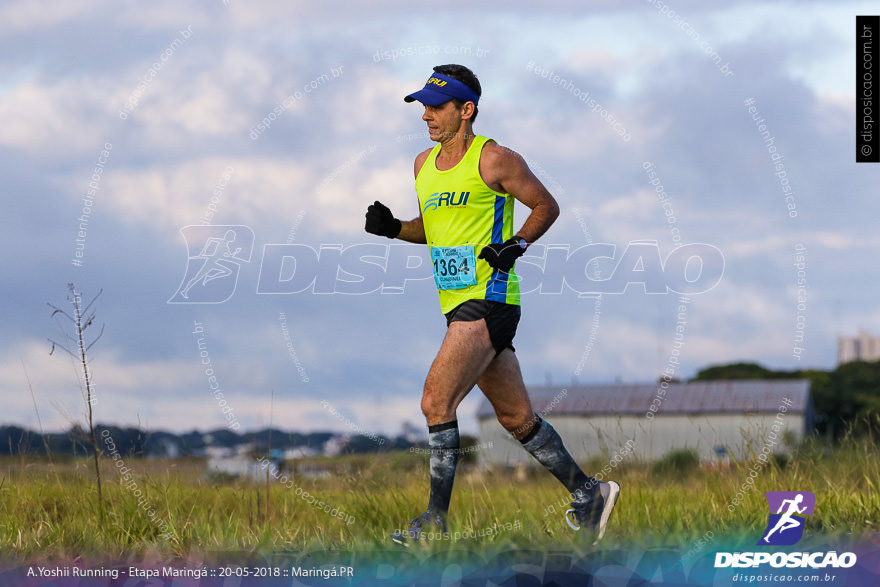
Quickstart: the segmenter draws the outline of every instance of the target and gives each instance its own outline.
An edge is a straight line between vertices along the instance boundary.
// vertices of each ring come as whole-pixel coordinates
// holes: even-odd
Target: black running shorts
[[[447,319],[447,328],[452,322],[459,321],[470,322],[485,319],[491,342],[498,356],[506,347],[515,350],[512,344],[521,314],[521,306],[486,300],[474,299],[463,302],[445,315]]]

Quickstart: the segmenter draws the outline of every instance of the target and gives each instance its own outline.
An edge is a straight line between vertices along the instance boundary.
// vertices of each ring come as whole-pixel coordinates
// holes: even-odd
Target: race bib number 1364
[[[458,289],[477,284],[475,252],[473,246],[459,246],[457,247],[431,247],[431,254],[436,285],[438,289]]]

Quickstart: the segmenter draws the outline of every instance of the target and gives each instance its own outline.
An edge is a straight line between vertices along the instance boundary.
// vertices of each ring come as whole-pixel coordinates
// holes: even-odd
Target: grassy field
[[[205,478],[203,460],[160,461],[129,459],[131,479],[126,483],[108,458],[102,464],[104,479],[104,509],[99,508],[91,463],[87,460],[50,463],[23,457],[0,460],[0,536],[5,554],[18,560],[61,559],[98,554],[110,558],[153,555],[161,558],[203,556],[207,560],[228,552],[345,552],[389,547],[388,534],[422,511],[427,500],[427,457],[422,454],[400,453],[340,458],[322,463],[336,471],[329,479],[306,479],[298,475],[291,483],[222,482]],[[625,462],[612,475],[622,486],[621,498],[602,548],[637,548],[655,544],[671,545],[686,551],[708,535],[754,542],[768,520],[764,491],[807,490],[817,495],[816,513],[808,522],[807,533],[831,536],[862,535],[880,530],[880,461],[875,443],[851,440],[832,452],[804,446],[788,463],[772,463],[758,470],[753,488],[742,495],[741,504],[730,510],[731,499],[742,489],[753,463],[743,463],[724,469],[659,470],[656,466]],[[470,464],[461,466],[453,497],[449,540],[433,540],[427,548],[492,552],[502,549],[585,549],[587,544],[569,529],[562,518],[566,494],[544,470],[531,471],[518,479],[510,471],[483,471]],[[317,508],[304,498],[302,490],[316,497]]]

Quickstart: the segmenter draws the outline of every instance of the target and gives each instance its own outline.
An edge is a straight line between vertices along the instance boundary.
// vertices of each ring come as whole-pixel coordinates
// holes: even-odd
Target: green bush
[[[699,464],[699,457],[696,451],[691,449],[680,449],[671,451],[654,463],[652,469],[655,474],[676,474],[683,475],[691,472],[697,468]]]

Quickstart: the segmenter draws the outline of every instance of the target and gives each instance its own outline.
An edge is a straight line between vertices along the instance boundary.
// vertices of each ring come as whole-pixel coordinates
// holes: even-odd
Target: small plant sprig
[[[67,311],[57,307],[52,304],[48,304],[53,310],[51,317],[62,316],[70,320],[74,330],[73,334],[69,334],[62,328],[67,345],[48,339],[53,344],[49,354],[53,354],[56,347],[63,350],[80,363],[84,379],[90,439],[94,460],[99,508],[102,518],[104,513],[101,483],[101,475],[99,463],[99,450],[94,429],[93,416],[95,399],[93,394],[92,381],[87,357],[87,353],[101,337],[104,331],[103,324],[100,332],[90,342],[86,343],[86,330],[94,323],[95,315],[91,308],[103,290],[99,291],[86,306],[82,307],[82,292],[77,292],[73,283],[68,283],[68,289],[70,293],[67,299],[73,308],[73,316]],[[75,345],[75,352],[68,346]]]

